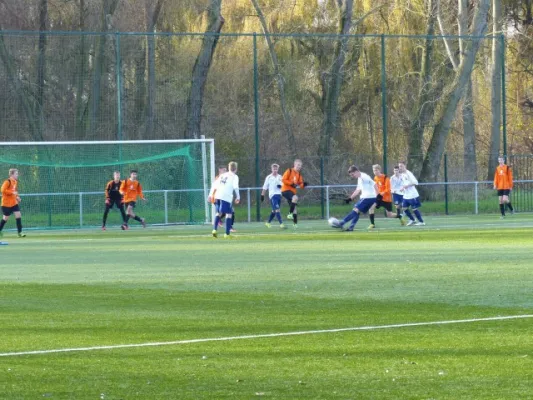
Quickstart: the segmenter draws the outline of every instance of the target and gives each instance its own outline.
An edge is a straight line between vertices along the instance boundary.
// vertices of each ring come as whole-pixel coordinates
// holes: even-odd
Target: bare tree
[[[442,108],[437,115],[436,122],[427,152],[424,161],[420,177],[421,180],[427,182],[436,181],[449,132],[458,105],[464,93],[464,90],[471,76],[475,60],[477,54],[483,37],[487,28],[487,15],[490,4],[490,0],[480,0],[476,12],[473,25],[472,34],[475,38],[470,41],[466,46],[466,52],[463,64],[460,67],[452,85],[449,91],[444,98]]]
[[[37,79],[37,94],[35,110],[39,120],[36,123],[38,130],[39,139],[43,140],[44,136],[43,132],[44,128],[44,115],[43,111],[44,103],[45,74],[46,60],[46,35],[48,15],[48,0],[40,0],[39,7],[39,31],[38,54]]]
[[[350,32],[352,24],[353,4],[353,0],[336,0],[339,13],[338,33],[339,37],[335,44],[334,59],[327,78],[324,109],[324,117],[319,146],[319,155],[324,156],[329,156],[331,151],[331,139],[338,134],[340,127],[339,101],[345,72],[344,67],[347,51],[348,53],[348,40],[347,36]]]
[[[502,7],[501,0],[492,0],[493,16],[492,26],[494,39],[492,48],[491,95],[491,129],[489,157],[487,179],[492,179],[497,163],[497,156],[500,151],[500,138],[501,128],[502,106],[502,71],[503,43],[497,36],[502,33]]]
[[[256,11],[262,28],[269,51],[271,61],[273,65],[275,78],[277,83],[281,109],[283,116],[284,124],[290,151],[293,158],[295,156],[296,148],[295,138],[293,132],[291,118],[286,102],[284,77],[282,75],[274,45],[268,29],[266,19],[259,4],[258,0],[250,0]]]
[[[187,125],[186,138],[199,138],[201,134],[201,126],[203,102],[203,97],[205,85],[219,39],[219,35],[225,21],[221,14],[221,6],[222,0],[211,0],[207,11],[208,15],[208,26],[202,40],[202,45],[194,65],[192,73],[191,88],[188,99],[187,106]]]

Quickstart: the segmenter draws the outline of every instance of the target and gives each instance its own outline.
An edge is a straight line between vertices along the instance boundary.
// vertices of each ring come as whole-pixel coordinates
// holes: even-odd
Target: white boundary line
[[[100,346],[43,350],[0,353],[0,357],[49,354],[54,353],[63,353],[102,350],[148,347],[155,347],[199,343],[251,339],[281,337],[329,333],[333,333],[355,331],[366,331],[382,329],[389,329],[410,327],[442,325],[479,322],[486,321],[494,321],[533,318],[533,314],[527,314],[525,315],[503,316],[481,318],[424,322],[383,325],[342,328],[321,330],[315,330],[249,335],[236,336],[213,338],[207,338],[183,340],[163,342],[153,342],[134,344],[127,344]]]

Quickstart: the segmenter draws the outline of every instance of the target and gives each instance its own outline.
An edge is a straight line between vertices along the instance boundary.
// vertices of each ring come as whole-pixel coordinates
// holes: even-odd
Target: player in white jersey
[[[214,222],[214,228],[212,232],[213,237],[217,237],[217,230],[221,216],[224,214],[226,215],[226,232],[224,236],[226,238],[230,237],[230,233],[232,226],[233,207],[232,206],[234,195],[235,193],[235,204],[239,204],[240,200],[239,187],[239,179],[236,174],[238,166],[236,162],[230,162],[228,165],[228,171],[219,176],[217,184],[211,190],[207,201],[212,201],[213,197],[220,202],[219,209]]]
[[[411,171],[407,170],[405,162],[400,162],[398,165],[400,174],[401,174],[403,184],[402,189],[404,192],[402,206],[405,214],[410,220],[407,224],[407,226],[415,225],[420,226],[426,225],[425,224],[419,209],[421,205],[419,194],[416,188],[418,181],[412,173]],[[410,210],[411,208],[418,221],[416,222]]]
[[[354,206],[352,211],[344,218],[337,223],[339,224],[331,225],[335,228],[343,228],[343,225],[350,221],[351,221],[350,227],[345,230],[352,232],[359,218],[361,213],[366,213],[375,205],[378,192],[377,186],[373,179],[367,174],[360,171],[356,166],[353,165],[349,168],[348,173],[352,179],[358,178],[358,182],[357,187],[350,197],[345,200],[347,204],[358,196],[361,198],[359,200]]]
[[[269,228],[271,228],[271,223],[275,216],[280,224],[280,228],[284,229],[285,225],[283,224],[280,211],[281,199],[282,177],[278,172],[279,170],[279,164],[271,164],[271,174],[266,177],[262,190],[261,197],[261,202],[263,202],[265,197],[266,191],[268,191],[269,196],[272,208],[272,210],[268,222],[264,224]]]
[[[403,182],[402,177],[399,171],[399,167],[395,166],[393,171],[394,171],[393,175],[390,177],[391,191],[393,198],[393,202],[396,208],[397,218],[401,218],[402,205],[403,201],[403,195],[404,193],[402,188],[403,186]]]

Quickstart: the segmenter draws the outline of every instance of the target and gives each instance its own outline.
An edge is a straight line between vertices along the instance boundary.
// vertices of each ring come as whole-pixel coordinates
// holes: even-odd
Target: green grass
[[[400,228],[395,220],[378,219],[378,230],[366,233],[367,218],[361,220],[355,233],[343,233],[329,229],[323,221],[301,221],[298,231],[270,229],[258,224],[239,224],[234,240],[210,238],[210,228],[202,226],[99,231],[39,231],[22,240],[7,231],[3,239],[10,245],[0,247],[0,353],[169,341],[492,317],[533,313],[531,267],[533,215],[518,214],[501,221],[495,216],[461,217],[427,217],[428,226]],[[0,399],[254,399],[530,399],[533,374],[533,318],[298,335],[156,346],[0,357]]]

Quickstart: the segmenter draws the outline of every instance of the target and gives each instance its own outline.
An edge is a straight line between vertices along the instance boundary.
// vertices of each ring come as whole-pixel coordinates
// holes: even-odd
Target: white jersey
[[[418,181],[412,173],[408,170],[406,170],[406,172],[401,174],[402,178],[402,181],[404,186],[411,185],[413,185],[405,189],[404,190],[404,199],[414,199],[419,197],[419,194],[415,186],[418,185]]]
[[[210,196],[214,196],[212,195],[215,194],[215,199],[225,201],[232,204],[234,192],[236,199],[240,200],[239,187],[239,178],[235,173],[231,172],[227,172],[222,174],[221,174],[212,189],[211,188]]]
[[[271,174],[266,177],[262,190],[268,190],[269,196],[269,198],[271,198],[275,195],[281,195],[282,176],[279,174],[275,175]]]
[[[393,194],[398,194],[403,195],[404,191],[402,190],[403,182],[402,176],[397,177],[394,175],[390,176],[391,192]]]
[[[357,189],[361,190],[360,200],[361,199],[377,198],[377,193],[375,187],[376,185],[374,180],[370,176],[366,174],[361,172],[361,176],[358,179]]]

